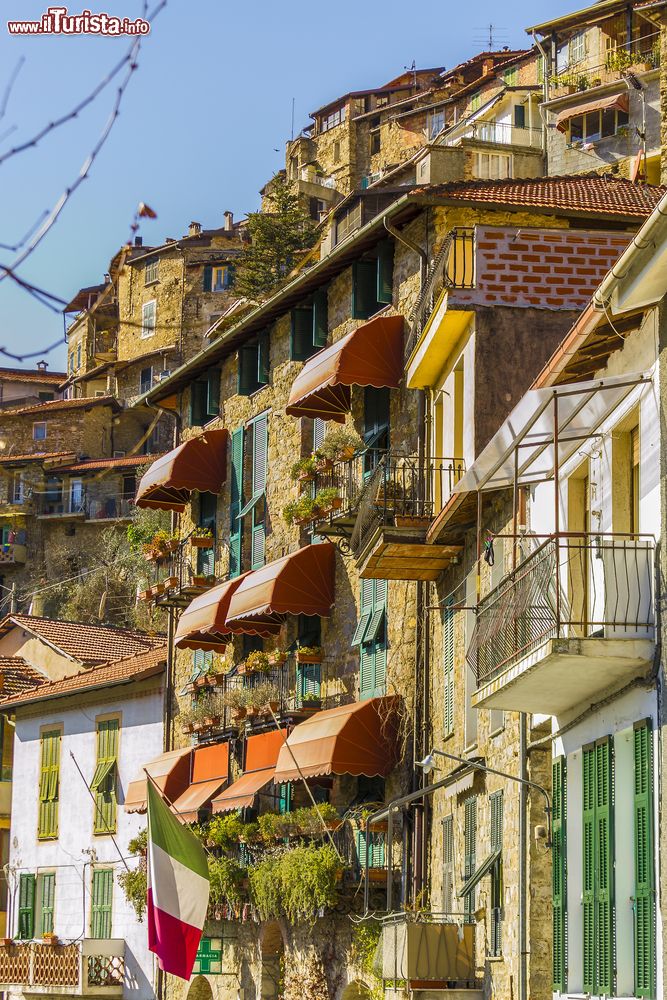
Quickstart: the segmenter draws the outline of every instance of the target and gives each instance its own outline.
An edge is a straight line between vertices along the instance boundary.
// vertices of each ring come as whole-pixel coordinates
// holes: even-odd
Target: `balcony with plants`
[[[600,34],[600,49],[585,53],[561,71],[553,74],[549,79],[550,99],[556,99],[623,81],[627,72],[639,77],[660,68],[661,58],[659,29],[647,22],[642,27],[641,35],[628,42],[624,25],[621,34],[615,32],[613,28],[602,28]]]
[[[142,601],[155,602],[158,606],[184,608],[197,596],[205,591],[216,583],[214,559],[215,541],[212,529],[196,527],[183,538],[162,528],[141,545],[146,567],[137,598]]]

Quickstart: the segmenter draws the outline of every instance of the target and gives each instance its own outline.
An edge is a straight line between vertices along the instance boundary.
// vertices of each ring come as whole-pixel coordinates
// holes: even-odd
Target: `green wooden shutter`
[[[392,240],[385,240],[378,245],[377,250],[378,255],[377,262],[377,290],[376,295],[378,303],[387,304],[392,303],[393,291],[394,247]]]
[[[312,306],[294,308],[291,313],[290,360],[303,361],[312,356],[313,350],[314,324],[314,311]]]
[[[635,971],[635,996],[653,998],[655,993],[656,930],[655,923],[653,828],[653,760],[652,731],[650,720],[644,720],[634,726],[634,838],[635,874],[634,923]]]
[[[311,696],[315,698],[320,698],[321,692],[321,664],[297,664],[297,689],[301,698],[305,696]]]
[[[360,699],[372,698],[385,693],[386,685],[387,635],[386,621],[387,581],[379,580],[361,579],[361,611],[359,623],[352,641],[360,643]]]
[[[352,272],[352,318],[367,319],[378,310],[377,293],[377,260],[375,258],[368,260],[358,260],[353,263]]]
[[[257,363],[258,365],[257,378],[258,385],[265,385],[269,383],[270,363],[270,336],[268,331],[264,331],[258,335],[257,348]]]
[[[455,682],[454,657],[454,621],[453,598],[448,598],[443,615],[443,656],[444,678],[444,721],[443,730],[446,737],[454,732],[454,704]]]
[[[374,620],[379,622],[379,631],[373,635],[372,643],[375,648],[375,665],[374,696],[384,695],[386,691],[387,638],[386,610],[387,606],[387,580],[375,580],[374,607],[374,615],[369,626],[369,635],[373,628]]]
[[[597,742],[595,748],[596,777],[595,802],[596,865],[596,919],[597,961],[598,969],[596,991],[601,994],[611,995],[614,988],[614,919],[613,864],[614,859],[612,798],[613,794],[612,761],[612,740],[608,737]]]
[[[213,270],[211,265],[206,265],[203,270],[203,292],[212,292],[212,270]]]
[[[107,939],[111,937],[112,927],[113,874],[113,869],[94,869],[92,879],[91,937],[95,939]]]
[[[287,814],[291,811],[292,789],[292,782],[285,782],[278,786],[278,810],[281,815]]]
[[[198,548],[196,558],[197,573],[201,575],[213,575],[215,571],[215,541],[217,530],[217,495],[203,491],[199,496],[199,503],[198,524],[201,528],[211,530],[213,537],[213,545],[209,548]]]
[[[567,980],[566,973],[567,964],[566,955],[567,946],[566,927],[567,900],[566,857],[566,820],[567,816],[566,793],[566,759],[562,756],[555,759],[552,766],[552,823],[553,827],[552,840],[552,934],[553,938],[552,957],[552,987],[554,992],[565,993]]]
[[[491,895],[490,948],[491,955],[498,956],[502,954],[503,881],[503,860],[502,856],[503,840],[503,823],[504,801],[503,790],[494,793],[489,797],[490,807],[490,844],[492,853],[500,850],[500,855],[493,865],[491,872]]]
[[[103,834],[116,831],[116,803],[117,764],[119,725],[118,719],[110,719],[97,722],[97,763],[96,774],[91,785],[95,795],[94,833]],[[103,776],[98,779],[98,774]]]
[[[252,477],[252,491],[253,497],[263,496],[266,490],[268,450],[268,418],[265,414],[255,420],[253,424],[253,454]],[[251,569],[257,569],[265,564],[265,502],[261,501],[253,506],[252,511],[251,548]]]
[[[230,509],[229,562],[229,578],[236,577],[241,574],[243,521],[238,515],[242,507],[243,497],[243,465],[244,443],[244,428],[240,427],[233,432],[231,438]]]
[[[238,375],[237,388],[238,394],[247,396],[255,392],[258,387],[257,376],[258,378],[258,348],[256,344],[240,346],[238,353]]]
[[[211,419],[219,415],[220,409],[220,385],[221,373],[219,368],[215,368],[208,371],[207,376],[207,417]]]
[[[464,882],[474,874],[476,866],[477,809],[477,799],[475,795],[465,800],[464,807]],[[476,890],[474,889],[464,897],[464,910],[466,922],[474,922]]]
[[[328,295],[327,288],[321,288],[316,291],[313,296],[313,328],[312,343],[315,348],[320,348],[326,346],[328,331]]]
[[[454,835],[453,814],[443,818],[442,824],[443,838],[443,862],[442,866],[443,878],[443,884],[442,893],[444,914],[452,914],[454,905]]]
[[[43,839],[57,838],[58,832],[59,775],[61,734],[59,729],[42,733],[41,743],[40,785],[38,823],[38,838]]]
[[[202,380],[196,380],[191,383],[190,390],[190,426],[201,426],[207,422],[208,392],[208,381]]]
[[[47,933],[52,933],[54,930],[54,916],[55,884],[56,876],[54,872],[41,874],[41,923],[40,932],[42,937]]]
[[[592,745],[583,748],[582,757],[583,782],[582,795],[582,817],[583,835],[582,858],[583,951],[583,990],[591,994],[595,991],[595,872],[595,749]]]
[[[19,939],[26,940],[31,940],[34,936],[35,881],[35,874],[21,874],[19,882],[18,936]]]

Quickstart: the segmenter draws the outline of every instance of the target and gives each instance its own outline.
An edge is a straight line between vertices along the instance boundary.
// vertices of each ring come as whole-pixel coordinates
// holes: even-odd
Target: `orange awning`
[[[343,774],[386,777],[395,765],[397,757],[397,718],[398,696],[392,695],[365,700],[319,712],[295,727],[280,752],[275,770],[275,783],[297,780],[301,777],[312,777],[336,774]]]
[[[287,730],[274,730],[269,732],[249,737],[246,743],[245,771],[239,779],[231,785],[219,796],[211,801],[213,813],[227,812],[252,806],[258,793],[273,780],[278,755],[287,735]]]
[[[145,769],[168,800],[173,802],[187,787],[190,780],[190,775],[192,747],[165,752],[157,758],[144,765]],[[145,813],[147,808],[147,794],[146,785],[147,779],[142,770],[140,776],[129,784],[126,792],[124,806],[126,813]]]
[[[229,742],[222,743],[195,749],[192,767],[192,783],[173,803],[174,810],[183,822],[193,822],[197,820],[199,811],[203,808],[222,790],[229,780]]]
[[[179,620],[175,636],[176,648],[224,651],[226,643],[232,638],[230,630],[225,624],[232,595],[248,574],[244,574],[214,587],[194,599],[183,612]]]
[[[231,632],[265,634],[277,634],[285,615],[292,614],[327,616],[333,603],[335,578],[334,546],[328,542],[309,545],[248,574],[233,594],[230,602],[226,625]]]
[[[627,112],[629,108],[629,101],[627,92],[619,94],[598,98],[596,101],[592,101],[562,110],[557,116],[555,124],[558,130],[565,133],[567,122],[573,118],[583,115],[589,112],[606,110],[607,109],[616,109]]]
[[[171,510],[182,513],[190,499],[190,494],[194,490],[219,494],[226,477],[226,452],[228,433],[226,429],[208,431],[183,443],[154,462],[140,480],[135,502],[138,507]]]
[[[404,374],[403,345],[403,316],[376,316],[308,360],[293,384],[285,413],[298,417],[305,416],[344,422],[344,414],[350,410],[350,385],[397,388]]]

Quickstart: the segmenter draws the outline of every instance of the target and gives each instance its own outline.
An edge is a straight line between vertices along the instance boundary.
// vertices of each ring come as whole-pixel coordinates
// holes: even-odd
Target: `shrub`
[[[131,855],[140,857],[136,868],[120,872],[117,876],[118,882],[128,902],[133,908],[139,921],[142,921],[146,906],[147,884],[147,830],[146,828],[128,842],[128,850]]]
[[[244,902],[243,890],[243,882],[247,872],[239,863],[229,857],[215,858],[209,857],[208,862],[210,884],[209,909],[214,911],[226,905],[235,910]]]
[[[364,448],[364,443],[361,437],[355,432],[341,428],[329,431],[326,435],[322,443],[317,450],[316,456],[329,461],[335,461],[340,460],[345,453],[351,450],[356,452]]]

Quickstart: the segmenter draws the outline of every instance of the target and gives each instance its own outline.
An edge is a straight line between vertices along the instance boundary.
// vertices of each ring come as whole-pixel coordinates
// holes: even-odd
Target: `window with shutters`
[[[144,270],[144,281],[145,285],[148,285],[158,281],[159,275],[159,257],[146,262]]]
[[[242,546],[243,524],[240,514],[243,503],[243,475],[244,453],[244,427],[235,429],[231,436],[230,510],[229,553],[229,578],[237,577],[241,573],[242,559]]]
[[[386,305],[392,303],[393,295],[394,246],[392,240],[386,240],[377,245],[374,255],[354,262],[352,268],[352,318],[368,319]]]
[[[554,760],[552,766],[552,958],[552,987],[554,991],[564,993],[567,987],[567,960],[567,874],[566,870],[567,774],[566,759],[562,756]]]
[[[94,834],[115,833],[116,827],[117,797],[116,793],[117,779],[117,766],[119,731],[119,718],[98,720],[96,729],[97,749],[96,769],[90,786],[95,798],[94,819]]]
[[[232,286],[233,280],[233,268],[228,265],[214,265],[211,269],[211,286],[209,290],[215,292],[220,292],[228,290]]]
[[[321,664],[296,663],[296,688],[299,705],[321,699]],[[321,635],[321,618],[317,616],[312,616],[300,614],[297,620],[297,646],[302,647],[320,647],[322,642]]]
[[[34,938],[35,896],[36,879],[34,874],[21,874],[19,881],[19,893],[17,937],[22,940],[30,940]]]
[[[653,807],[653,752],[651,720],[644,720],[634,725],[633,740],[634,768],[634,863],[635,879],[634,918],[634,936],[635,996],[651,998],[655,996],[656,927],[653,833],[654,814]]]
[[[491,887],[490,896],[491,919],[490,924],[490,955],[499,957],[502,953],[503,886],[503,862],[502,858],[503,840],[503,807],[504,803],[503,790],[494,793],[489,797],[490,811],[490,844],[492,856],[498,854],[497,858],[492,864],[490,872]]]
[[[38,839],[53,839],[58,837],[59,778],[61,739],[61,729],[52,729],[42,733],[40,741],[40,775],[38,825]]]
[[[583,984],[585,992],[610,995],[614,988],[614,970],[615,964],[613,870],[614,849],[613,842],[613,768],[612,741],[608,736],[583,748],[582,757],[583,780],[582,799],[583,849]]]
[[[240,506],[238,518],[242,529],[245,517],[250,516],[250,568],[254,570],[264,565],[265,559],[266,513],[266,490],[268,463],[268,413],[263,413],[254,418],[247,426],[245,432],[245,449],[249,463],[246,481],[250,489],[243,494],[250,497]]]
[[[45,934],[54,932],[54,912],[55,898],[56,876],[55,872],[45,872],[39,874],[37,880],[37,887],[39,902],[38,920],[36,930],[36,936],[43,937]]]
[[[454,635],[454,621],[453,598],[449,597],[446,603],[443,615],[443,647],[444,703],[443,733],[445,737],[454,734],[454,710],[455,680],[454,657],[455,652]]]
[[[386,846],[384,833],[373,831],[369,831],[369,835],[367,839],[365,829],[358,829],[356,833],[356,849],[359,868],[364,871],[368,854],[368,868],[383,869],[386,867]]]
[[[213,652],[209,650],[204,650],[198,649],[193,651],[191,681],[208,673],[213,663]]]
[[[361,595],[360,616],[351,644],[359,646],[360,665],[359,670],[359,696],[361,700],[384,695],[386,691],[387,635],[387,580],[361,579]]]
[[[112,931],[113,874],[113,869],[94,869],[92,875],[91,931],[91,937],[95,939],[107,939],[111,937]]]
[[[475,871],[476,865],[477,821],[477,799],[475,795],[465,800],[464,807],[464,883],[469,880]],[[464,896],[464,911],[466,922],[474,922],[475,904],[475,890],[473,889]]]
[[[328,293],[326,287],[317,290],[309,302],[293,309],[291,315],[290,360],[305,361],[326,345],[328,329]]]
[[[377,465],[382,455],[390,446],[390,396],[388,388],[377,388],[370,386],[364,388],[364,411],[363,438],[366,450],[363,457],[363,471],[364,477],[370,475]]]
[[[443,818],[442,823],[443,852],[442,859],[442,907],[444,915],[454,913],[454,818],[452,814]]]
[[[201,528],[211,531],[213,538],[212,546],[208,548],[198,548],[196,556],[196,568],[199,575],[209,576],[215,574],[215,542],[217,530],[217,495],[202,491],[199,495],[199,506],[197,522]]]
[[[241,346],[238,353],[238,377],[237,390],[239,395],[249,396],[268,384],[270,368],[270,339],[268,331],[264,331],[254,340]]]
[[[205,374],[190,384],[190,426],[203,426],[218,415],[220,411],[220,368],[211,368]]]
[[[155,333],[156,321],[156,300],[150,300],[142,305],[142,313],[141,338],[147,338],[151,336]]]

